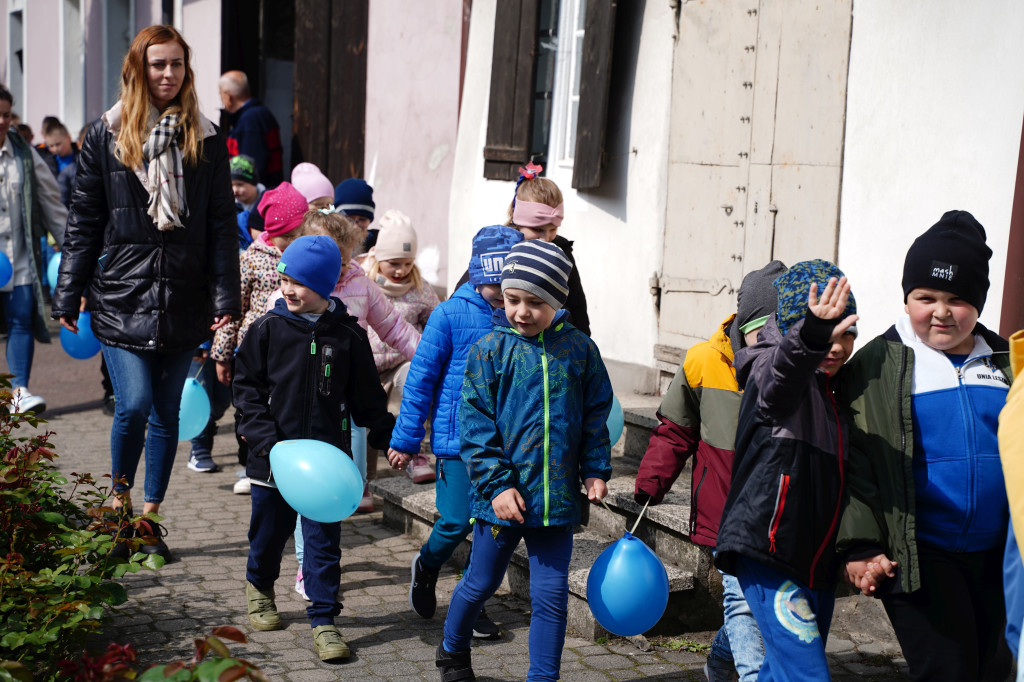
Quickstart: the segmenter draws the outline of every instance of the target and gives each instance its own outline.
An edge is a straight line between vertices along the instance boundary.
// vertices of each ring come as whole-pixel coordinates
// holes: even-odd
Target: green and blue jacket
[[[526,527],[575,525],[580,522],[581,484],[587,478],[609,479],[611,474],[609,433],[606,424],[613,398],[609,377],[596,344],[567,321],[565,310],[560,310],[549,328],[533,338],[524,337],[508,324],[503,310],[494,311],[495,329],[474,343],[467,358],[459,417],[462,458],[469,464],[472,487],[471,517],[497,525],[514,525],[518,522],[498,520],[490,502],[505,490],[516,487],[527,505],[523,514]]]

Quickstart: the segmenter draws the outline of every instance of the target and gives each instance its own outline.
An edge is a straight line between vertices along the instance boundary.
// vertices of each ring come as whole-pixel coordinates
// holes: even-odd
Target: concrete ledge
[[[624,533],[622,518],[598,506],[588,505],[590,513],[590,526],[579,528],[574,537],[574,549],[570,567],[569,626],[583,636],[592,639],[610,635],[594,619],[586,602],[586,584],[590,568],[600,553]],[[678,538],[669,539],[676,531],[653,522],[643,522],[636,534],[665,559],[670,585],[669,605],[661,621],[651,630],[650,634],[677,634],[694,629],[705,629],[701,620],[690,616],[704,610],[694,608],[698,601],[694,591],[700,591],[692,571],[686,570],[685,565],[695,561],[697,555],[679,550],[672,552],[658,549],[657,542],[667,549],[674,539],[678,547],[690,547],[689,543]],[[434,486],[416,485],[403,475],[370,481],[371,491],[383,500],[383,516],[386,524],[423,542],[428,538],[433,524],[439,516],[434,506]],[[529,600],[529,559],[525,544],[521,542],[512,558],[503,585],[524,600]],[[613,480],[613,495],[608,496],[618,505],[636,507],[634,515],[640,510],[631,499],[632,479]],[[467,537],[450,561],[460,567],[464,565],[472,542]],[[658,512],[661,518],[671,518],[673,509],[688,516],[688,507],[678,504],[668,504]],[[669,554],[686,559],[682,565],[672,564]],[[652,530],[660,528],[662,535]]]

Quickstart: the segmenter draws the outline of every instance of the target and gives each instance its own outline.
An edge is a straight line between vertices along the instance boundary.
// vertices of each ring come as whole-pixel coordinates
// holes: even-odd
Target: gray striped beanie
[[[568,293],[568,280],[572,267],[572,263],[558,246],[541,240],[527,240],[513,246],[506,257],[501,276],[502,292],[508,288],[520,289],[532,293],[557,310],[564,306]]]

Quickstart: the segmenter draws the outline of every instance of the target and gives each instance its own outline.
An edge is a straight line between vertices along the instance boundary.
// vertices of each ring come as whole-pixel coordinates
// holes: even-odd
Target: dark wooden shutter
[[[533,97],[534,56],[536,49],[539,0],[499,0],[496,9],[487,133],[484,151],[484,177],[490,179],[513,180],[518,176],[518,168],[529,160]]]
[[[291,163],[306,161],[316,164],[335,184],[350,177],[362,177],[364,163],[368,12],[368,0],[296,0],[293,131],[295,137]]]
[[[603,161],[612,65],[615,17],[617,4],[616,0],[587,0],[578,115],[572,186],[577,189],[591,189],[600,186]]]

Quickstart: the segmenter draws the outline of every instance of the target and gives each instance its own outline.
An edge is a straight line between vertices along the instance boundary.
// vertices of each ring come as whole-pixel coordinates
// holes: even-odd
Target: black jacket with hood
[[[334,307],[312,322],[290,312],[283,298],[277,301],[274,308],[251,325],[236,354],[233,387],[234,405],[242,412],[238,432],[245,438],[250,450],[246,465],[247,477],[264,482],[272,479],[268,453],[275,443],[288,439],[313,439],[329,443],[351,455],[350,418],[368,429],[368,442],[372,447],[387,451],[395,419],[387,410],[387,399],[379,379],[366,333],[339,299],[331,298]]]
[[[810,589],[833,589],[839,572],[835,544],[843,496],[847,428],[845,415],[837,408],[828,374],[817,367],[832,346],[828,341],[837,320],[821,320],[809,315],[795,324],[783,338],[772,315],[755,345],[741,350],[736,357],[737,380],[744,391],[740,412],[731,487],[718,536],[716,566],[735,575],[737,554],[758,561],[800,580]]]
[[[237,227],[225,139],[210,122],[203,118],[203,159],[195,166],[184,166],[185,197],[189,215],[180,217],[184,227],[160,232],[147,212],[149,197],[136,171],[125,166],[114,156],[115,130],[119,105],[91,125],[77,159],[78,167],[70,208],[57,287],[53,298],[52,315],[77,317],[82,295],[87,298],[94,333],[102,343],[131,350],[177,352],[193,349],[211,336],[210,326],[215,316],[240,315],[240,288]]]

